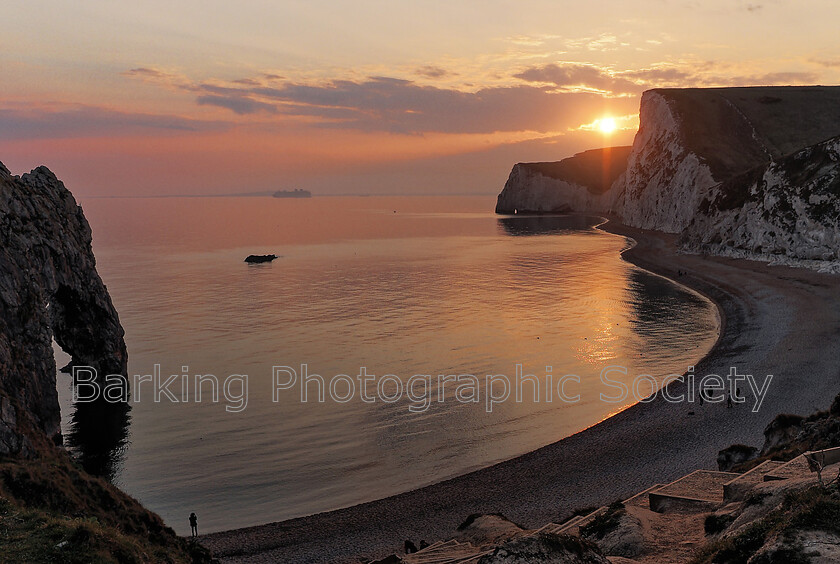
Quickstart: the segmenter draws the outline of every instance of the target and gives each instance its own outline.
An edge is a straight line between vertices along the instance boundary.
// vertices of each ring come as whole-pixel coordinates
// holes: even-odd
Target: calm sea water
[[[89,199],[80,201],[92,226],[98,266],[126,330],[131,375],[151,374],[156,363],[165,377],[172,374],[248,375],[249,403],[239,414],[227,411],[228,402],[154,402],[150,390],[138,390],[126,426],[102,439],[102,422],[74,435],[69,376],[58,375],[65,429],[70,441],[93,465],[183,533],[188,532],[187,515],[198,513],[201,532],[258,524],[339,508],[419,487],[528,452],[588,427],[635,401],[632,397],[616,405],[599,401],[599,393],[615,394],[598,379],[603,367],[625,366],[629,376],[680,374],[709,350],[717,335],[718,321],[715,307],[699,295],[623,262],[618,255],[629,241],[592,228],[598,219],[558,217],[497,217],[490,197],[350,197],[301,200],[262,198]],[[517,363],[545,385],[549,366],[554,378],[575,373],[582,380],[566,389],[581,396],[577,403],[533,401],[528,385],[522,402],[510,400],[487,412],[484,403],[459,403],[450,387],[423,413],[411,413],[406,396],[394,403],[366,403],[357,395],[347,403],[324,402],[300,402],[299,386],[272,399],[272,365],[300,368],[301,363],[328,380],[337,374],[394,374],[404,382],[416,374],[514,375]],[[276,253],[282,257],[268,265],[247,265],[242,260],[251,253]],[[383,389],[395,392],[393,380]]]

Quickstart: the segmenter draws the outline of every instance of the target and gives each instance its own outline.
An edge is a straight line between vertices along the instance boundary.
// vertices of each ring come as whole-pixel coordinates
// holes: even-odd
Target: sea
[[[105,476],[159,515],[179,533],[189,533],[188,514],[197,513],[201,533],[261,524],[341,508],[421,487],[509,459],[572,435],[655,393],[670,374],[682,374],[712,348],[721,324],[714,304],[694,291],[627,263],[620,255],[633,241],[597,229],[602,218],[574,216],[496,216],[493,196],[315,197],[307,199],[244,197],[88,198],[79,200],[91,225],[97,265],[125,329],[129,356],[130,408],[90,412],[90,402],[74,401],[71,375],[57,374],[66,444],[89,470]],[[278,259],[260,265],[243,262],[250,254],[276,254]],[[69,358],[55,345],[58,367]]]

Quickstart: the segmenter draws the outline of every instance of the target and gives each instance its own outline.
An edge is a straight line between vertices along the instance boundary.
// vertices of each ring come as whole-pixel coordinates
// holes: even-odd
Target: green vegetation
[[[587,538],[602,539],[608,534],[618,527],[622,516],[626,513],[626,509],[621,501],[616,501],[611,504],[604,513],[597,516],[589,523],[580,528],[580,535]]]
[[[817,485],[787,492],[781,502],[767,514],[739,530],[737,534],[711,542],[698,551],[693,562],[697,564],[737,564],[749,561],[753,564],[804,564],[811,561],[811,554],[806,553],[798,535],[804,532],[822,532],[840,537],[840,485],[835,481],[827,486]],[[762,456],[736,466],[734,470],[743,472],[766,460],[790,460],[804,452],[840,446],[840,394],[834,400],[829,410],[817,412],[807,417],[782,413],[776,417],[765,432],[768,437],[775,435],[781,438],[779,443]],[[716,534],[725,531],[732,523],[731,518],[712,514],[705,520],[704,527],[707,534]],[[744,500],[744,507],[763,505],[772,494],[768,492],[754,492]]]
[[[819,411],[807,417],[788,414],[779,414],[770,425],[776,429],[790,429],[791,440],[784,441],[758,457],[733,467],[733,472],[744,472],[767,460],[788,461],[807,451],[827,449],[840,446],[840,393],[833,401],[831,408],[827,411]]]
[[[734,520],[734,516],[730,515],[709,514],[704,521],[704,530],[706,534],[710,535],[719,533],[725,530]]]
[[[596,545],[586,540],[576,536],[570,535],[557,535],[550,534],[541,536],[546,545],[553,549],[559,554],[567,553],[582,557],[586,555],[590,555],[594,552],[598,553],[598,549]]]
[[[797,540],[797,533],[808,531],[821,531],[840,536],[840,492],[835,485],[826,489],[818,486],[787,493],[781,505],[764,517],[753,522],[736,535],[710,543],[700,550],[695,559],[693,564],[744,564],[771,540],[781,541],[776,548],[767,551],[751,562],[766,564],[797,564],[810,562],[810,556]]]

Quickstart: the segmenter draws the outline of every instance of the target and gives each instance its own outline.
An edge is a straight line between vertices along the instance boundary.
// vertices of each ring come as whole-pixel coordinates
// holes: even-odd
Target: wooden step
[[[756,485],[764,481],[765,476],[785,464],[784,462],[767,460],[763,462],[745,473],[741,474],[724,485],[724,501],[735,501],[743,499],[750,490]]]
[[[526,536],[531,537],[539,534],[545,532],[550,533],[554,533],[557,529],[570,522],[577,519],[581,516],[575,516],[570,519],[566,521],[562,524],[559,524],[552,522],[547,523],[541,527],[528,533]]]
[[[464,562],[466,560],[471,559],[482,551],[468,542],[461,543],[453,539],[445,542],[437,542],[432,545],[413,554],[408,554],[403,557],[404,562],[408,564],[452,564]]]
[[[544,532],[555,534],[572,534],[568,531],[577,526],[585,517],[585,515],[576,515],[567,521],[561,524],[548,529]]]
[[[671,483],[649,492],[650,509],[657,512],[684,511],[694,512],[714,509],[724,501],[723,485],[740,475],[735,473],[704,470],[697,470]]]
[[[646,508],[649,508],[649,502],[648,495],[650,492],[665,486],[665,484],[656,484],[636,494],[622,502],[626,506],[634,506]]]
[[[776,468],[763,476],[763,481],[772,481],[806,477],[810,476],[811,472],[808,461],[804,455],[800,455]]]

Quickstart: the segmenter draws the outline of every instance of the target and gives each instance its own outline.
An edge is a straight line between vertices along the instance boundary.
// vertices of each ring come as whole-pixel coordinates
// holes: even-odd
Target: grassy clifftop
[[[792,87],[760,87],[661,89],[654,90],[668,100],[679,117],[684,146],[704,160],[717,180],[721,180],[750,169],[840,134],[840,87],[832,86]]]
[[[628,146],[619,146],[588,150],[557,162],[545,162],[521,163],[520,166],[537,172],[546,177],[580,185],[585,187],[594,194],[601,194],[607,191],[615,180],[626,168],[629,155],[632,147]]]

